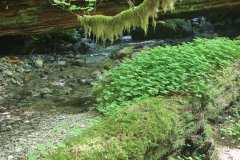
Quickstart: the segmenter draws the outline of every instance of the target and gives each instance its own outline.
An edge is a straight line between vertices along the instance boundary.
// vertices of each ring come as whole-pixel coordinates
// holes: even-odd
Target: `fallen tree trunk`
[[[28,35],[39,34],[53,30],[67,28],[76,27],[81,25],[77,19],[75,15],[56,6],[53,6],[49,0],[23,0],[19,1],[15,0],[5,0],[2,2],[0,2],[0,36],[9,35]],[[220,13],[224,14],[226,12],[237,10],[240,8],[240,0],[185,0],[176,4],[176,8],[174,12],[163,13],[163,10],[160,10],[159,15],[159,19],[174,18],[180,18],[191,17],[215,13]],[[116,0],[103,0],[96,9],[96,12],[93,14],[114,15],[120,12],[127,9],[129,6],[125,0],[114,1]],[[85,0],[80,0],[77,5],[84,5]],[[135,5],[139,5],[143,0],[135,0]],[[83,12],[75,12],[81,15]]]

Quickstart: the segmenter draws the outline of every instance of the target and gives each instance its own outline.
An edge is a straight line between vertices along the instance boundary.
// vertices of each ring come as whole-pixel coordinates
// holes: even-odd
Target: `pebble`
[[[57,61],[58,65],[63,66],[65,66],[67,62],[65,61],[58,61],[58,63]]]
[[[44,64],[42,60],[41,59],[37,59],[35,62],[35,66],[38,68],[42,68]]]
[[[22,151],[22,148],[18,147],[20,148],[16,148],[16,152],[18,153]]]
[[[8,70],[7,70],[2,73],[8,76],[12,76],[13,74],[13,72]]]
[[[13,160],[14,158],[14,156],[13,155],[9,155],[8,158],[8,160]]]
[[[73,65],[81,67],[86,63],[86,61],[81,59],[77,59],[73,61],[72,64]]]
[[[8,131],[12,130],[12,126],[6,126],[6,131]]]

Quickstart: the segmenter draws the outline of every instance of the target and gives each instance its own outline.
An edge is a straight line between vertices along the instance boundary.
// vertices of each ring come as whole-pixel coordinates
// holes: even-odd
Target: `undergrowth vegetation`
[[[234,41],[224,38],[217,38],[215,39],[195,39],[193,43],[186,43],[176,46],[157,47],[147,51],[143,51],[134,59],[130,61],[127,61],[120,66],[106,73],[107,78],[97,85],[93,90],[93,94],[97,96],[98,106],[99,110],[106,115],[109,115],[123,107],[128,105],[138,99],[161,95],[165,96],[182,95],[187,95],[201,97],[211,98],[212,94],[211,89],[214,84],[214,75],[220,73],[223,68],[236,59],[240,58],[240,47],[238,41]]]

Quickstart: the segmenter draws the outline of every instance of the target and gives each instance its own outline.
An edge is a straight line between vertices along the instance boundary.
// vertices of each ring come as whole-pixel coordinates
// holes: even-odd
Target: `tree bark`
[[[50,0],[3,0],[0,4],[0,36],[9,35],[30,35],[39,34],[50,31],[60,29],[67,28],[71,28],[81,26],[81,22],[77,21],[76,15],[69,12],[51,4]],[[240,8],[240,0],[184,0],[176,4],[175,11],[173,12],[164,13],[163,10],[160,10],[159,15],[159,19],[178,18],[189,18],[199,16],[219,13],[224,14],[233,11],[238,11]],[[114,15],[120,12],[129,8],[127,1],[123,0],[103,0],[98,6],[93,14]],[[135,0],[135,5],[139,5],[143,0]],[[78,5],[84,5],[85,1],[83,0],[79,0]],[[83,12],[75,12],[79,14],[83,14]]]

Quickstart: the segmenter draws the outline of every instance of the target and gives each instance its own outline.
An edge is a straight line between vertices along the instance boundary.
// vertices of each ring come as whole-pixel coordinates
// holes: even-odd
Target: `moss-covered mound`
[[[183,136],[183,125],[177,112],[183,102],[177,100],[172,100],[160,98],[153,98],[147,100],[141,101],[131,106],[127,109],[113,115],[103,122],[96,126],[86,131],[80,136],[71,140],[64,149],[61,149],[52,155],[50,159],[62,160],[71,159],[98,160],[117,160],[130,159],[134,160],[153,159],[157,159],[157,157],[161,157],[174,148],[182,144]]]
[[[116,68],[111,70],[107,73],[107,77],[94,88],[93,92],[98,98],[99,105],[98,108],[104,114],[109,115],[116,111],[120,108],[129,105],[137,99],[149,97],[154,97],[159,95],[168,96],[180,95],[211,98],[213,97],[213,90],[216,80],[216,76],[222,73],[223,69],[235,60],[240,58],[240,47],[238,41],[234,41],[224,38],[218,38],[216,39],[197,39],[192,43],[184,43],[178,46],[157,47],[148,51],[142,51],[135,59],[128,61]]]

